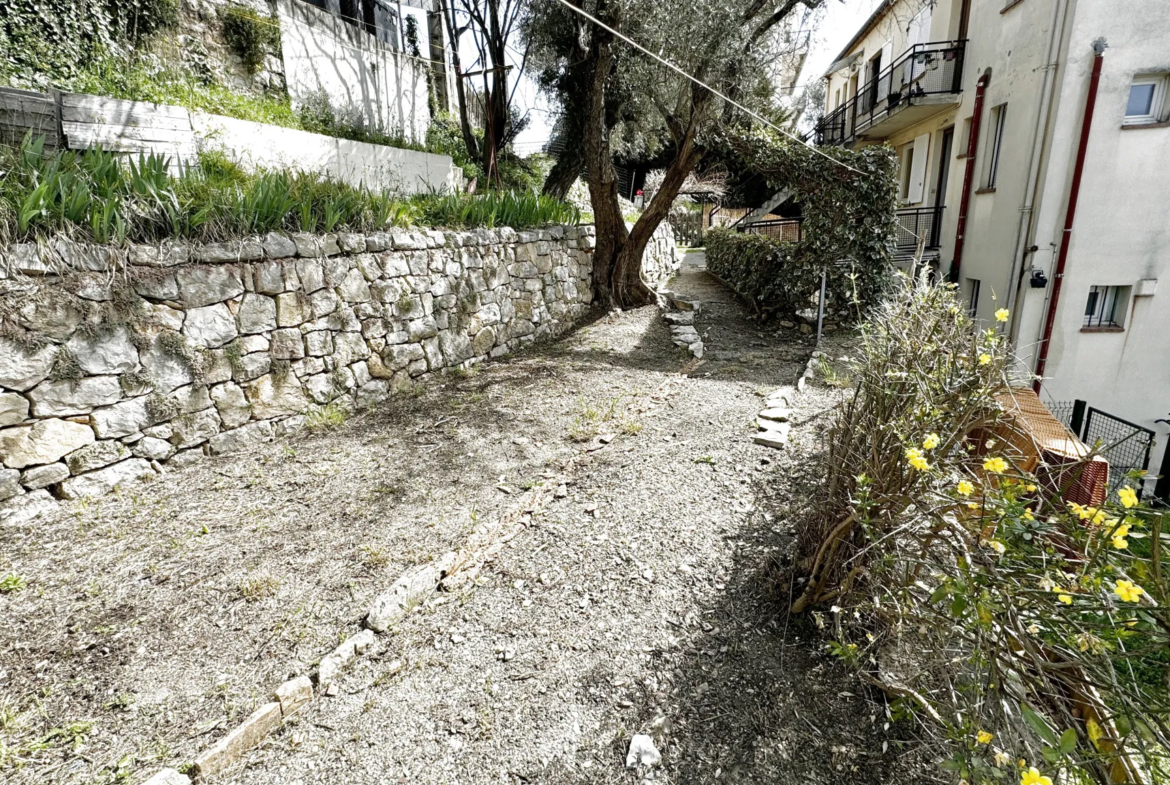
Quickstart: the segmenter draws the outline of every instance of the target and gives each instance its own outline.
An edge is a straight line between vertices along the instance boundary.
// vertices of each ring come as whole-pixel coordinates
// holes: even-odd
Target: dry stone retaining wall
[[[0,257],[0,520],[27,520],[59,497],[71,499],[101,495],[128,480],[153,476],[167,463],[178,466],[201,457],[243,450],[301,427],[314,405],[362,406],[382,399],[427,373],[478,362],[564,331],[589,308],[594,228],[572,226],[516,233],[512,229],[289,236],[275,233],[228,244],[136,246],[121,250],[62,242],[10,245]],[[647,260],[657,270],[671,263]]]

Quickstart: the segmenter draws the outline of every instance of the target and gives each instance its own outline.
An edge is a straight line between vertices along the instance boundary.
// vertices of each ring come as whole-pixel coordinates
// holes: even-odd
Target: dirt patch
[[[912,782],[878,705],[866,698],[848,673],[821,651],[815,632],[784,623],[756,575],[766,556],[784,552],[792,535],[787,524],[815,481],[809,465],[826,409],[842,396],[838,388],[814,386],[796,407],[792,448],[778,453],[749,443],[761,393],[794,380],[812,346],[794,331],[763,330],[707,276],[691,268],[673,288],[708,300],[696,323],[709,352],[701,364],[673,345],[655,308],[601,317],[560,341],[462,377],[449,376],[334,429],[273,445],[262,453],[216,459],[96,503],[68,505],[41,520],[0,532],[0,572],[24,575],[27,588],[0,596],[4,775],[13,782],[139,782],[159,767],[188,761],[248,713],[284,678],[300,674],[354,630],[373,597],[406,568],[454,550],[481,517],[502,514],[527,489],[604,435],[613,439],[593,453],[573,483],[460,594],[443,596],[412,614],[342,678],[338,697],[320,699],[253,752],[224,782],[631,782],[622,765],[630,733],[655,732],[664,756],[659,781]],[[848,351],[840,338],[829,354]]]

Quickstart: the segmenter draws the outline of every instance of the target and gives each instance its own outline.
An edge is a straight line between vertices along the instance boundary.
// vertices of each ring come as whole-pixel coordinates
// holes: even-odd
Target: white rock
[[[176,273],[177,281],[182,294],[183,301],[188,307],[197,308],[224,301],[241,295],[245,290],[238,270],[233,266],[191,266],[180,268]]]
[[[205,442],[220,431],[220,421],[216,409],[213,408],[180,417],[172,421],[172,434],[169,441],[178,448],[187,448]]]
[[[140,397],[118,403],[109,407],[95,410],[91,415],[94,430],[99,438],[106,439],[128,436],[152,424],[152,419],[146,408],[146,397]]]
[[[0,386],[19,391],[27,390],[46,378],[52,369],[57,353],[56,347],[49,345],[34,349],[7,338],[0,338]]]
[[[22,468],[32,465],[51,463],[76,450],[95,441],[94,432],[89,426],[58,419],[46,419],[31,425],[21,426],[0,430],[0,462],[11,468]]]
[[[282,382],[278,382],[269,374],[261,377],[246,387],[246,396],[252,410],[252,416],[257,419],[266,419],[302,413],[309,405],[309,401],[297,379],[290,373]]]
[[[272,440],[274,431],[272,423],[268,421],[259,421],[237,428],[223,432],[211,438],[209,442],[208,448],[211,455],[224,455],[249,450]]]
[[[42,489],[14,497],[6,502],[0,504],[0,524],[13,525],[20,525],[33,519],[56,506],[56,502],[49,492]]]
[[[210,394],[225,428],[231,429],[241,426],[251,418],[252,410],[242,388],[231,382],[211,388]]]
[[[90,473],[74,477],[62,483],[60,489],[61,496],[66,499],[76,499],[91,498],[107,494],[126,482],[153,477],[156,473],[148,461],[140,458],[131,458],[124,461]]]
[[[135,456],[151,460],[165,460],[175,453],[175,447],[163,439],[147,436],[132,445],[131,451]]]
[[[76,381],[44,381],[29,392],[28,396],[32,403],[33,414],[37,417],[56,417],[85,414],[97,407],[115,403],[123,396],[121,385],[117,376],[98,376],[82,378]]]
[[[29,409],[29,401],[23,396],[16,393],[0,393],[0,427],[22,423],[28,417]]]
[[[30,490],[37,490],[62,481],[70,477],[70,471],[64,463],[54,463],[26,469],[21,476],[21,482],[24,487]]]
[[[13,497],[25,493],[21,483],[22,473],[15,469],[6,469],[0,468],[0,501],[6,500]]]
[[[66,457],[65,462],[72,474],[77,475],[112,464],[130,457],[130,450],[120,442],[107,440],[96,442],[81,448],[71,453]]]
[[[189,310],[183,328],[183,334],[195,345],[213,348],[218,347],[234,339],[238,334],[235,320],[227,306],[221,303]]]
[[[244,295],[236,317],[240,334],[247,335],[275,330],[277,326],[276,309],[276,301],[272,298],[261,294],[249,293]]]
[[[648,768],[658,765],[661,761],[661,755],[655,745],[651,736],[643,734],[637,734],[632,737],[626,759],[626,767],[631,769],[641,767]]]
[[[129,331],[124,325],[111,328],[103,328],[94,336],[75,334],[65,346],[76,358],[82,370],[88,375],[116,374],[125,373],[133,370],[137,367],[139,359],[138,350],[131,341]]]

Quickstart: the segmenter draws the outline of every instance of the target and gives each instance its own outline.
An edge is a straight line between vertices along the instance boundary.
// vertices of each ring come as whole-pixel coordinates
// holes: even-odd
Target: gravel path
[[[159,767],[188,761],[252,710],[279,681],[302,673],[358,626],[373,597],[404,570],[456,548],[478,520],[512,510],[520,493],[585,449],[591,455],[570,485],[459,594],[435,595],[344,673],[337,696],[317,700],[217,781],[237,783],[638,783],[623,767],[630,734],[653,733],[664,760],[648,774],[658,782],[913,782],[882,711],[824,651],[815,631],[785,620],[760,573],[768,557],[783,557],[792,534],[788,526],[815,481],[809,462],[826,413],[843,393],[813,384],[795,408],[791,449],[777,452],[750,444],[761,394],[795,379],[812,346],[797,331],[764,332],[702,268],[702,254],[690,254],[675,289],[705,301],[696,323],[708,351],[702,363],[672,346],[663,320],[654,307],[603,317],[561,340],[462,377],[448,377],[333,429],[277,444],[265,453],[217,459],[97,503],[71,505],[30,524],[0,531],[0,573],[22,574],[29,586],[0,596],[0,743],[0,777],[9,782],[137,782]],[[831,357],[849,351],[845,337],[827,342]]]

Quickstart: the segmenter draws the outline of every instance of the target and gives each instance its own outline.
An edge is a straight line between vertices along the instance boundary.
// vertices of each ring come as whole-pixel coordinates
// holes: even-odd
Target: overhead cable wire
[[[686,79],[700,86],[774,130],[807,148],[811,151],[857,174],[865,174],[860,171],[818,149],[799,137],[781,128],[754,111],[727,96],[696,77],[691,75],[670,61],[650,51],[627,36],[606,24],[593,15],[565,0],[556,0],[563,5],[657,61],[666,66]]]

